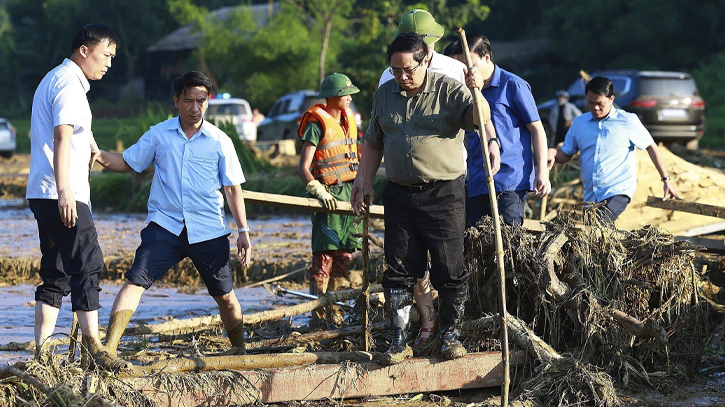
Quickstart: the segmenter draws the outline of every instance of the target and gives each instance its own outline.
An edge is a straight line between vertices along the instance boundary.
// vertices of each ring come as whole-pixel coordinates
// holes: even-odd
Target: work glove
[[[321,184],[318,180],[313,180],[308,183],[306,187],[307,192],[321,201],[327,209],[331,211],[337,208],[336,200],[328,191],[325,186]]]

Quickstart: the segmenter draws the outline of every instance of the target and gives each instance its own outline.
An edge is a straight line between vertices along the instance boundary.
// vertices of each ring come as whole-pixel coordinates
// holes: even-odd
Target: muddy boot
[[[228,351],[223,353],[226,355],[241,355],[246,354],[245,347],[245,329],[244,325],[241,321],[235,328],[228,331],[227,334],[231,344],[232,348]]]
[[[391,365],[399,363],[414,355],[411,347],[406,344],[409,325],[410,312],[413,302],[412,288],[386,288],[384,292],[386,307],[390,324],[391,333],[393,335],[390,348],[381,356],[381,364],[386,365]]]
[[[310,269],[310,278],[309,293],[316,296],[322,295],[327,292],[330,278],[330,273],[332,265],[332,258],[331,251],[322,251],[313,253],[312,263]],[[326,327],[325,319],[326,309],[322,308],[312,311],[312,317],[311,326]]]
[[[81,366],[85,368],[98,368],[113,372],[130,372],[133,368],[133,364],[109,353],[101,344],[99,340],[87,335],[82,335]]]
[[[333,324],[338,327],[344,325],[345,312],[340,306],[336,305],[331,305],[326,308],[326,319]],[[341,277],[331,277],[328,287],[329,291],[336,291],[344,288],[349,286],[345,278]]]
[[[467,289],[465,286],[461,288],[453,290],[439,290],[439,317],[441,329],[441,338],[443,342],[441,350],[445,358],[450,360],[459,358],[465,356],[467,352],[459,340],[463,317],[465,309],[465,302],[467,299]]]
[[[323,294],[327,293],[327,287],[330,279],[324,278],[311,278],[310,280],[309,293],[318,297]],[[324,326],[325,324],[326,309],[330,307],[326,307],[322,308],[319,308],[312,311],[312,319],[311,324],[317,326]]]
[[[53,358],[53,352],[50,345],[51,343],[50,338],[48,338],[40,345],[36,345],[34,359],[41,364],[48,364]]]
[[[117,356],[117,348],[125,330],[134,312],[133,310],[127,309],[125,310],[121,310],[115,313],[110,316],[107,331],[105,350],[112,356]]]

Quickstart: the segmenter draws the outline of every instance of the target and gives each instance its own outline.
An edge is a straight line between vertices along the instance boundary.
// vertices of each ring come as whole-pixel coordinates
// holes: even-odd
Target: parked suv
[[[325,99],[317,99],[318,91],[305,90],[289,93],[279,98],[273,105],[265,119],[259,124],[257,132],[257,139],[260,141],[265,141],[289,139],[298,139],[297,130],[303,114],[312,106],[319,103],[325,103]],[[363,133],[362,124],[362,118],[352,101],[350,106],[355,116],[359,133]]]
[[[209,99],[208,107],[205,116],[216,123],[231,122],[235,127],[240,139],[248,141],[256,141],[257,137],[257,127],[253,119],[252,111],[248,102],[244,99],[239,98],[221,97]]]
[[[697,149],[705,130],[704,100],[701,98],[695,82],[690,74],[679,72],[622,70],[592,72],[591,77],[604,76],[613,81],[615,94],[615,105],[625,110],[636,114],[656,141],[665,143],[676,142],[686,145],[688,149]],[[588,111],[584,89],[586,82],[579,78],[569,87],[570,101],[584,112]],[[538,106],[540,115],[548,134],[550,130],[548,119],[550,110],[557,105],[556,100],[550,100]]]
[[[3,118],[0,118],[0,156],[8,158],[12,157],[15,151],[16,147],[16,131],[9,121]]]

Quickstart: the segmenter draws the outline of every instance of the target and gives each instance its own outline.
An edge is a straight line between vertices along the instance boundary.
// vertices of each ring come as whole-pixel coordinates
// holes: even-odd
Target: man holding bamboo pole
[[[392,336],[391,348],[382,356],[381,363],[388,365],[398,363],[412,356],[412,349],[406,344],[410,309],[413,303],[413,286],[425,273],[429,253],[431,258],[430,281],[439,294],[439,311],[443,342],[442,353],[449,359],[461,357],[467,352],[458,339],[467,297],[467,274],[463,261],[463,238],[465,223],[465,195],[464,188],[465,154],[463,143],[463,130],[473,130],[477,125],[470,92],[462,83],[427,69],[428,47],[420,35],[413,33],[400,33],[388,47],[387,54],[391,72],[396,80],[384,83],[375,95],[360,167],[353,188],[351,201],[356,212],[362,211],[364,194],[373,195],[372,181],[384,156],[388,181],[383,194],[385,213],[385,255],[387,266],[382,281]],[[496,136],[488,115],[484,125],[488,139]]]

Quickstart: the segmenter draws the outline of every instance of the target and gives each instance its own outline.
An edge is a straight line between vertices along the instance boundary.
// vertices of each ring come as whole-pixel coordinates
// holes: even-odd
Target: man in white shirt
[[[429,12],[421,9],[414,9],[407,12],[402,16],[394,37],[397,37],[399,33],[408,32],[413,32],[421,35],[428,46],[429,56],[428,69],[433,72],[440,73],[450,77],[462,83],[465,83],[465,74],[464,76],[465,65],[457,60],[438,53],[434,49],[435,43],[441,39],[444,33],[444,28],[439,24],[435,20]],[[378,88],[384,83],[395,78],[389,70],[385,68],[379,81]]]
[[[71,295],[72,310],[77,314],[83,341],[96,363],[105,367],[113,365],[114,359],[104,351],[98,336],[99,282],[104,263],[90,209],[89,171],[98,152],[91,130],[92,115],[86,95],[90,88],[89,80],[100,80],[111,66],[118,42],[116,35],[107,27],[101,24],[89,24],[80,30],[73,40],[71,57],[48,73],[40,83],[34,95],[31,120],[31,159],[26,198],[37,222],[42,256],[39,274],[44,282],[36,289],[35,324],[36,357],[42,360],[47,355],[48,345],[46,341],[53,333],[61,305],[63,296]]]

